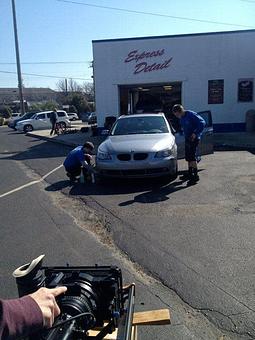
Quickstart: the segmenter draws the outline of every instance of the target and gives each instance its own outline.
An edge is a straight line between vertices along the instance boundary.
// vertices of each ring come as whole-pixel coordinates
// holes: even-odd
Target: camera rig
[[[123,287],[121,270],[117,267],[113,266],[83,266],[73,267],[69,266],[51,267],[46,267],[42,266],[44,255],[41,255],[30,263],[24,265],[16,269],[12,274],[16,279],[19,295],[20,297],[34,292],[41,287],[52,288],[59,286],[67,286],[67,292],[57,298],[57,302],[60,308],[61,312],[50,329],[44,330],[36,335],[36,339],[54,340],[56,339],[60,340],[75,339],[79,340],[86,339],[104,339],[105,336],[113,332],[117,329],[117,339],[122,340],[130,340],[131,338],[134,304],[135,288],[134,283],[124,289]],[[97,328],[101,330],[95,336],[91,335],[89,331]],[[30,338],[35,339],[35,334]]]

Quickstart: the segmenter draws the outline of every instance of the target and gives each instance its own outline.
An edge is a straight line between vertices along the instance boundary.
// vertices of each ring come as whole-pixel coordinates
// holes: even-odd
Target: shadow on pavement
[[[98,182],[94,184],[88,182],[82,184],[78,181],[73,184],[68,180],[63,180],[52,184],[45,188],[46,191],[60,191],[66,188],[71,187],[68,195],[75,196],[99,196],[132,194],[139,193],[134,199],[120,203],[119,206],[125,206],[135,202],[146,203],[153,203],[168,200],[168,196],[174,192],[187,188],[186,181],[178,179],[170,182],[166,179],[151,179],[110,179]],[[182,175],[187,171],[179,171],[178,176]],[[201,168],[199,172],[204,171]]]
[[[130,205],[134,203],[147,203],[145,204],[151,203],[155,203],[165,201],[169,199],[169,195],[180,190],[187,188],[187,187],[188,186],[184,185],[185,181],[177,181],[170,183],[167,185],[160,188],[155,188],[150,191],[135,196],[133,200],[130,200],[120,203],[119,206],[126,206]]]
[[[33,145],[27,149],[23,151],[10,151],[8,152],[12,155],[1,159],[20,160],[37,159],[46,158],[65,157],[72,148],[68,146],[64,145],[56,144],[48,141],[42,142],[39,140],[41,143],[37,145]],[[37,140],[32,140],[35,142]]]
[[[124,183],[122,179],[112,179],[106,181],[94,184],[90,183],[86,183],[82,184],[78,182],[72,185],[69,180],[65,180],[54,183],[45,188],[46,191],[60,191],[71,186],[69,193],[69,195],[74,196],[101,196],[116,195],[133,194],[139,193],[134,199],[126,202],[121,203],[118,205],[123,206],[134,203],[134,202],[151,203],[162,201],[168,199],[167,195],[171,194],[171,193],[185,188],[185,181],[176,181],[170,182],[166,180],[161,179],[133,180],[127,180],[126,178]]]
[[[157,179],[143,180],[134,180],[125,179],[125,181],[122,179],[110,179],[108,180],[101,181],[94,184],[87,182],[82,184],[77,181],[73,184],[68,180],[63,180],[52,184],[48,186],[45,190],[50,191],[55,191],[62,190],[67,187],[71,186],[71,191],[70,189],[69,195],[77,196],[102,195],[108,195],[127,194],[134,193],[156,189],[166,185],[166,181],[161,180]]]
[[[68,187],[72,186],[72,185],[69,180],[63,180],[52,184],[45,188],[46,191],[54,192],[55,191],[60,191]]]
[[[73,187],[70,191],[70,195],[112,195],[129,194],[151,190],[162,187],[162,186],[166,185],[166,180],[160,179],[129,179],[106,179],[101,182],[94,184],[89,183],[81,184],[79,183]]]

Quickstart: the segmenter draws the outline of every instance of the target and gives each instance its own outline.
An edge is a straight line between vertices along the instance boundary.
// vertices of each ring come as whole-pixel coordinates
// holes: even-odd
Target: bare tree
[[[82,86],[75,81],[76,80],[70,79],[61,79],[63,80],[59,80],[56,85],[57,85],[57,89],[61,92],[70,93],[70,92],[81,93],[82,91]]]
[[[91,83],[85,82],[82,85],[82,90],[83,92],[86,96],[87,100],[92,101],[94,101],[94,84],[90,82]]]
[[[69,79],[68,82],[68,91],[71,92],[75,92],[77,93],[82,92],[82,86],[77,83],[77,82],[72,79]]]
[[[58,91],[61,92],[67,92],[66,81],[67,80],[62,79],[58,81],[56,85]]]

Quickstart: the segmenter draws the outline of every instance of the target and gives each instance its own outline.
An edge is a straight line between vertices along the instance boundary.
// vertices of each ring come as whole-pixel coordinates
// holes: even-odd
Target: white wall
[[[119,106],[118,85],[130,84],[155,83],[178,81],[183,81],[182,94],[182,102],[185,107],[196,111],[212,110],[214,123],[239,123],[245,121],[245,113],[248,109],[255,108],[254,102],[244,103],[237,103],[238,78],[255,78],[255,30],[241,32],[192,35],[173,37],[141,38],[137,39],[102,41],[93,41],[94,69],[96,100],[96,108],[99,126],[102,126],[106,115],[118,115]],[[208,104],[208,80],[224,79],[224,104]],[[162,63],[172,57],[169,67],[159,70],[134,74],[135,66],[141,62],[154,63]],[[165,50],[161,56],[154,56],[137,61],[125,62],[128,53],[136,49],[140,55],[144,51],[150,51]]]

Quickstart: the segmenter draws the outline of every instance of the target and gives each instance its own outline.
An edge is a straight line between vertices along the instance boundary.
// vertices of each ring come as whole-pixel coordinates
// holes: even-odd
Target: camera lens
[[[24,265],[16,269],[13,273],[13,275],[16,279],[16,283],[18,288],[18,292],[20,297],[32,293],[44,285],[45,278],[44,273],[40,270],[42,263],[42,262],[44,255],[41,255],[30,263]]]

